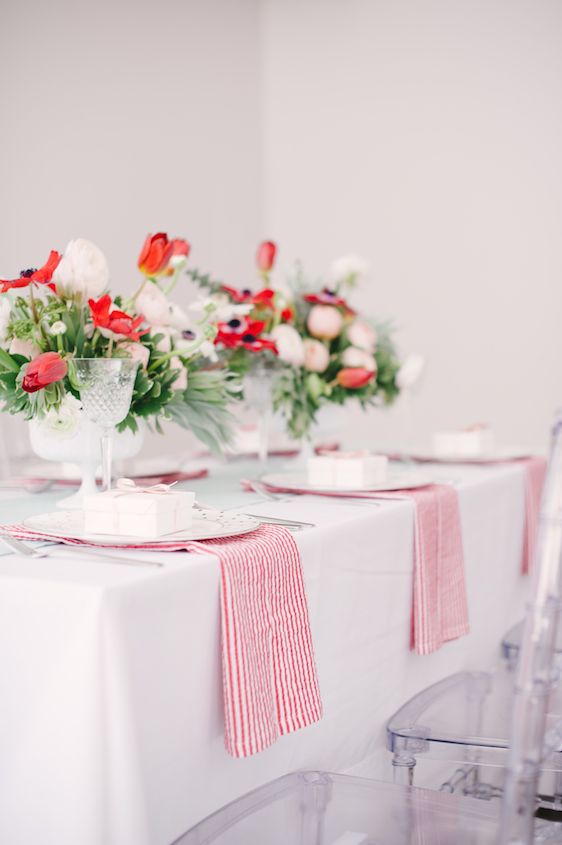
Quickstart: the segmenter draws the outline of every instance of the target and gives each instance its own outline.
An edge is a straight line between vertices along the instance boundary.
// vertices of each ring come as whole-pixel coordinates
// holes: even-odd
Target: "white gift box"
[[[386,481],[388,469],[388,458],[384,456],[358,452],[356,453],[335,453],[331,455],[313,457],[308,460],[307,467],[307,475],[308,483],[317,487],[326,486],[347,489],[360,489],[381,484]]]
[[[156,538],[192,527],[195,493],[151,488],[137,488],[130,491],[115,489],[86,497],[84,501],[84,530],[86,534],[103,534],[147,538]]]
[[[473,429],[438,432],[433,436],[433,452],[436,457],[451,457],[468,458],[484,456],[492,453],[495,445],[494,436],[491,430],[487,427],[476,427]]]

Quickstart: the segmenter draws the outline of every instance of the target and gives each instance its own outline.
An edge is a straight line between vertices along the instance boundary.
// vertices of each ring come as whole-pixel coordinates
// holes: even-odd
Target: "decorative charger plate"
[[[435,479],[429,473],[410,471],[390,472],[385,483],[360,487],[337,487],[312,485],[308,482],[306,472],[300,472],[283,472],[267,474],[261,477],[260,481],[266,485],[283,489],[290,492],[334,494],[343,496],[355,493],[386,492],[423,487],[434,483]]]
[[[244,515],[211,510],[207,513],[203,511],[194,511],[192,528],[155,538],[130,537],[105,534],[85,534],[83,528],[83,517],[81,511],[63,511],[41,514],[27,518],[23,523],[26,528],[46,536],[80,540],[93,543],[117,546],[128,546],[134,544],[167,544],[177,542],[206,540],[237,536],[252,532],[260,526],[260,521],[256,518]]]
[[[514,461],[523,459],[532,454],[529,450],[525,450],[521,448],[506,448],[495,449],[489,453],[471,457],[467,456],[455,455],[436,456],[429,449],[416,451],[404,456],[407,459],[427,463],[483,464],[506,461]]]

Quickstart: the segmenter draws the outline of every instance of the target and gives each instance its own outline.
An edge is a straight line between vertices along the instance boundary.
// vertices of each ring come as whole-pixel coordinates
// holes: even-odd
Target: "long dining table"
[[[220,508],[313,524],[294,535],[300,551],[324,714],[319,722],[282,738],[264,752],[243,760],[230,757],[224,749],[220,659],[219,562],[213,554],[111,551],[111,561],[69,546],[49,546],[47,558],[31,559],[0,550],[0,841],[16,845],[44,842],[73,845],[169,845],[202,817],[253,788],[284,773],[303,768],[348,772],[370,758],[380,760],[380,774],[392,777],[384,746],[384,724],[389,715],[412,694],[458,669],[486,668],[497,658],[501,636],[522,614],[530,580],[520,573],[525,516],[524,471],[519,463],[497,466],[427,466],[435,476],[458,490],[464,551],[470,633],[423,657],[410,650],[414,508],[411,501],[331,499],[311,495],[287,496],[275,502],[243,490],[239,479],[258,476],[258,461],[240,460],[213,466],[208,478],[186,483],[199,500]],[[1,522],[11,522],[54,509],[57,493],[28,494],[5,490],[0,493]],[[131,558],[162,564],[158,566],[125,565]],[[269,469],[280,469],[286,462],[280,458],[269,461]]]

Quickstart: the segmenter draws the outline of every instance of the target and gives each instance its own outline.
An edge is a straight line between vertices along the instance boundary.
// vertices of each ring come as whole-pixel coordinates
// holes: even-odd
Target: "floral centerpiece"
[[[196,270],[187,271],[191,278],[211,293],[211,301],[220,309],[221,317],[214,342],[223,360],[240,373],[245,374],[259,358],[265,356],[273,375],[272,398],[274,408],[282,412],[286,420],[289,434],[296,439],[306,437],[320,409],[331,404],[343,405],[353,399],[362,406],[390,404],[400,393],[400,361],[394,346],[389,325],[371,321],[361,315],[349,304],[348,293],[357,283],[366,266],[362,260],[352,256],[343,258],[333,264],[330,284],[310,283],[299,266],[284,285],[274,285],[271,277],[276,251],[273,242],[265,242],[258,248],[257,265],[264,287],[257,290],[234,288],[216,281]]]
[[[0,280],[0,402],[8,412],[40,421],[46,428],[69,435],[79,422],[81,406],[72,362],[74,358],[130,358],[139,362],[129,414],[118,428],[136,430],[141,419],[160,432],[162,420],[171,420],[192,431],[209,446],[217,451],[230,439],[231,419],[227,406],[237,389],[229,372],[206,369],[206,359],[217,331],[210,304],[205,307],[196,324],[168,298],[186,264],[190,248],[184,239],[171,240],[161,233],[147,238],[137,263],[144,278],[129,299],[109,293],[109,272],[105,256],[94,244],[82,239],[71,241],[63,254],[53,250],[42,268],[22,271],[17,279]]]

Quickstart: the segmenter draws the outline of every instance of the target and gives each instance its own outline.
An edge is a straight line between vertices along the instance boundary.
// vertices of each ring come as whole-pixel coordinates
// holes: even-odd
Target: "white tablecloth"
[[[84,560],[75,549],[63,549],[55,559],[29,561],[9,554],[0,558],[0,841],[15,845],[45,842],[65,845],[168,845],[201,817],[266,780],[305,766],[343,772],[353,768],[384,745],[384,723],[393,710],[412,694],[445,675],[464,668],[485,668],[495,659],[502,633],[521,616],[528,583],[519,573],[524,517],[524,479],[520,467],[440,468],[441,475],[458,482],[464,540],[471,634],[424,658],[409,652],[412,574],[412,504],[405,501],[351,504],[311,497],[258,505],[256,496],[239,492],[237,477],[257,472],[257,467],[235,463],[192,485],[200,499],[264,514],[292,517],[316,523],[317,527],[296,535],[301,550],[325,716],[319,724],[283,738],[274,747],[251,759],[234,760],[224,752],[219,645],[219,571],[217,559],[184,554],[160,555],[164,568],[135,568]],[[2,521],[14,520],[31,511],[51,510],[55,496],[0,499]]]

